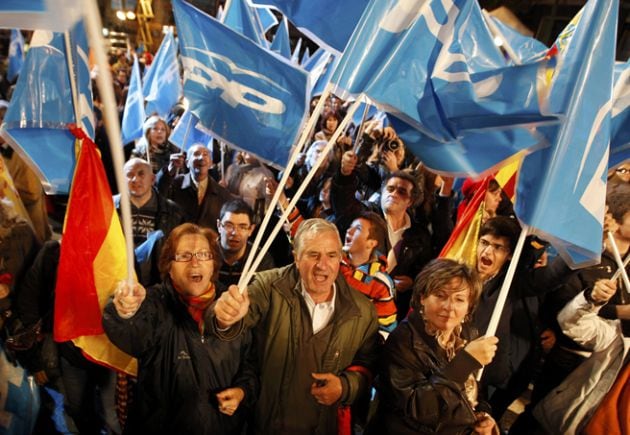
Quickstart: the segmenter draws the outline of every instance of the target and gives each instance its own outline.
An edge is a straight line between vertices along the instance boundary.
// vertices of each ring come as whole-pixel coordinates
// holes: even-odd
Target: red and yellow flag
[[[84,135],[79,135],[83,142],[74,175],[65,219],[56,287],[54,314],[54,339],[59,342],[71,340],[93,361],[133,375],[137,373],[137,361],[114,346],[105,335],[101,323],[103,309],[115,289],[117,282],[127,277],[125,241],[119,219],[114,207],[111,193],[100,157],[94,143]]]
[[[462,262],[472,268],[476,267],[476,248],[483,215],[483,207],[486,193],[490,177],[486,177],[483,181],[466,207],[456,225],[449,239],[438,256],[441,258],[446,258]]]

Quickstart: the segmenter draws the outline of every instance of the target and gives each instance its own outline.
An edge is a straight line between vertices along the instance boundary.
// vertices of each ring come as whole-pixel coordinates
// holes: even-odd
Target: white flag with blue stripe
[[[134,58],[127,97],[124,108],[121,128],[122,138],[122,143],[126,144],[143,137],[143,126],[146,116],[144,104],[144,98],[142,92],[142,86],[138,58],[134,54]]]
[[[75,139],[68,129],[69,124],[77,124],[76,113],[80,113],[83,129],[93,137],[94,129],[92,117],[92,97],[87,60],[87,41],[82,23],[78,23],[72,30],[70,36],[70,50],[66,50],[64,34],[45,31],[36,31],[33,35],[22,72],[17,82],[13,96],[2,126],[2,134],[24,158],[31,161],[33,167],[42,180],[45,190],[49,193],[68,193],[75,165]],[[72,91],[68,70],[68,55],[72,56],[76,84],[80,89]],[[75,109],[74,100],[79,105]]]
[[[342,1],[334,0],[251,0],[254,5],[269,6],[278,10],[284,15],[301,31],[319,44],[340,53],[343,52],[369,0],[346,0]]]
[[[617,18],[619,6],[618,0],[590,0],[558,40],[559,61],[551,80],[549,105],[554,111],[564,114],[561,125],[538,129],[546,136],[550,146],[530,154],[524,159],[519,175],[515,211],[520,220],[528,225],[550,242],[570,265],[577,267],[598,263],[600,259],[606,191],[606,181],[611,127],[610,119]]]
[[[279,166],[284,166],[307,110],[307,87],[308,77],[305,71],[291,65],[290,61],[272,53],[233,31],[182,0],[174,0],[172,4],[179,34],[180,47],[185,77],[184,92],[190,104],[190,109],[201,121],[202,125],[212,132],[215,137],[254,154]]]
[[[146,103],[145,112],[149,115],[156,113],[161,117],[165,117],[169,114],[172,107],[178,102],[182,95],[182,86],[179,71],[179,63],[177,57],[177,49],[174,37],[171,30],[164,37],[153,62],[146,73],[143,82],[143,93]]]
[[[612,125],[610,151],[609,167],[615,166],[626,160],[630,159],[630,60],[624,63],[619,63],[615,65],[614,78],[614,85],[612,99],[611,123]]]
[[[13,29],[12,28],[8,55],[9,61],[7,73],[7,78],[11,83],[16,79],[19,74],[24,63],[24,39],[20,29]]]

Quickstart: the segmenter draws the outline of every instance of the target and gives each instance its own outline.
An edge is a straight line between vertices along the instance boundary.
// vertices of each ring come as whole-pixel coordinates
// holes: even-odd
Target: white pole
[[[607,233],[608,240],[614,255],[615,260],[617,264],[618,268],[616,274],[618,279],[620,273],[626,289],[626,291],[630,293],[630,281],[627,274],[625,270],[624,262],[623,262],[617,245],[613,235],[609,230]]]
[[[131,218],[131,210],[128,189],[123,172],[124,159],[120,128],[116,102],[114,95],[112,77],[104,47],[104,43],[101,32],[102,24],[96,0],[89,0],[84,3],[85,7],[86,28],[98,67],[97,83],[103,103],[103,114],[113,160],[118,189],[121,197],[120,206],[121,206],[122,224],[126,242],[127,264],[127,280],[129,285],[133,285],[134,264],[133,236]]]
[[[525,224],[522,228],[519,238],[510,262],[506,276],[504,280],[485,335],[487,337],[494,336],[497,330],[498,326],[504,307],[518,264],[529,229]],[[484,369],[482,366],[477,375],[477,380],[480,380]],[[500,342],[498,346],[502,346]]]
[[[325,159],[328,159],[329,152],[336,142],[339,137],[345,130],[352,118],[360,103],[361,98],[358,98],[352,105],[341,123],[320,154],[313,168],[311,169],[286,208],[272,232],[261,249],[250,269],[247,272],[247,274],[243,273],[239,281],[239,289],[243,290],[245,285],[250,281],[254,274],[264,255],[269,248],[273,240],[281,228],[283,224],[317,171]]]
[[[243,280],[249,274],[249,270],[256,255],[256,253],[264,232],[279,200],[282,191],[289,177],[289,175],[302,149],[307,142],[310,135],[309,132],[313,129],[318,118],[323,109],[325,101],[328,97],[332,89],[332,85],[329,83],[324,90],[314,110],[303,129],[300,137],[290,156],[289,160],[265,214],[263,220],[258,229],[257,235],[253,243],[252,248],[243,269],[238,285],[239,289],[243,291],[248,280]]]
[[[76,122],[77,127],[83,129],[83,124],[82,119],[81,108],[79,102],[78,89],[76,81],[74,63],[74,58],[72,55],[70,36],[70,32],[66,30],[64,33],[64,40],[66,53],[66,57],[69,77],[71,89],[71,94],[73,103]]]

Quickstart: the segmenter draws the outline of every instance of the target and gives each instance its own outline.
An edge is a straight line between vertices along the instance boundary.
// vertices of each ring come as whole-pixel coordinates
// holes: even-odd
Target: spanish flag
[[[483,215],[485,197],[489,181],[492,177],[486,177],[480,185],[462,213],[449,239],[438,256],[441,258],[446,258],[462,262],[472,268],[476,268],[476,248]]]
[[[113,205],[112,196],[101,160],[95,145],[80,129],[70,129],[82,143],[71,188],[69,202],[65,218],[55,295],[54,318],[54,339],[59,342],[71,340],[82,349],[85,356],[93,361],[132,375],[137,374],[137,361],[114,346],[105,335],[101,323],[103,309],[115,289],[117,282],[127,277],[125,241],[119,219]]]
[[[452,234],[440,253],[439,258],[447,258],[463,262],[470,267],[476,267],[476,258],[477,242],[482,221],[484,209],[484,201],[489,181],[492,177],[488,177],[481,181],[472,198],[458,216],[458,220]],[[523,154],[519,153],[502,167],[493,177],[499,184],[504,192],[514,204],[516,194],[515,189],[518,169],[523,158]]]

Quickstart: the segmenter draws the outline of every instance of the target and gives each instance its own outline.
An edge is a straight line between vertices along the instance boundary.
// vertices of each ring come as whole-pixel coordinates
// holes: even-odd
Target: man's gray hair
[[[338,241],[339,249],[341,251],[341,239],[337,227],[332,223],[320,218],[312,218],[303,221],[298,228],[293,241],[295,256],[299,257],[304,244],[304,239],[311,239],[319,235],[324,232],[330,232],[335,234]]]

